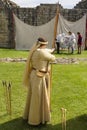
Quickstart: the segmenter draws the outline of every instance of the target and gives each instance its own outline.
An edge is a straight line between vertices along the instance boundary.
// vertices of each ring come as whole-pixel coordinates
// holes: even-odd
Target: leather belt
[[[47,73],[47,71],[38,70],[38,71],[43,73]],[[38,69],[34,68],[32,69],[36,70]]]

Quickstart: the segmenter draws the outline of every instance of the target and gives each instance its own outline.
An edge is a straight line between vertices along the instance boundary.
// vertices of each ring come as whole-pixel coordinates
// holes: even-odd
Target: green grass
[[[28,51],[20,51],[12,49],[0,49],[0,58],[10,57],[11,58],[23,58],[27,57],[28,53]]]
[[[51,121],[49,124],[45,125],[41,125],[37,127],[30,126],[25,122],[22,119],[22,115],[25,104],[26,96],[27,93],[25,88],[24,88],[22,84],[22,80],[25,64],[26,63],[2,63],[1,61],[0,66],[0,130],[48,130],[62,130],[61,117],[61,108],[63,107],[67,109],[66,117],[67,121],[66,123],[67,125],[67,129],[65,130],[87,130],[87,82],[87,62],[81,62],[78,64],[56,64],[52,65],[52,85],[51,104],[52,114]],[[7,82],[12,81],[12,115],[7,114],[6,110],[6,106],[4,93],[4,89],[2,85],[2,80],[6,80]],[[27,57],[28,53],[27,51],[19,51],[4,49],[0,49],[0,57],[13,57],[15,56],[19,58],[20,57]],[[70,58],[73,57],[86,58],[87,56],[87,52],[83,51],[81,55],[76,54],[76,52],[72,55],[68,55],[67,52],[58,55],[56,54],[55,53],[56,57],[66,57]]]
[[[0,58],[10,57],[11,58],[26,58],[28,55],[29,51],[25,51],[10,49],[1,49],[0,47]],[[82,51],[82,52],[81,56],[79,53],[78,55],[76,50],[74,53],[75,54],[68,54],[68,51],[66,50],[62,50],[61,49],[60,54],[56,54],[56,53],[55,51],[55,56],[58,57],[63,57],[74,58],[72,57],[77,58],[83,57],[82,58],[87,56],[87,51]]]

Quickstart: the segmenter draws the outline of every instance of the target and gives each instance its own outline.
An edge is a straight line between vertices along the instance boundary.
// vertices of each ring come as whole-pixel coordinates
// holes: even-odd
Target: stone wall
[[[84,14],[87,14],[87,9],[65,9],[61,10],[61,13],[64,17],[65,18],[70,21],[74,21],[73,22],[80,19],[82,17],[83,17]]]
[[[87,0],[81,0],[79,3],[78,2],[74,8],[79,9],[87,9]]]
[[[58,7],[54,4],[40,4],[42,5],[35,7],[37,8],[14,8],[13,11],[17,16],[17,17],[23,21],[28,24],[37,26],[40,25],[44,24],[48,22],[54,17],[55,17],[56,13],[56,8]],[[79,19],[86,13],[87,13],[87,9],[73,9],[75,8],[71,9],[64,9],[60,4],[60,12],[67,20],[71,21],[75,21]]]
[[[18,6],[13,2],[12,2],[9,0],[0,0],[0,47],[9,48],[14,48],[15,47],[14,44],[14,39],[13,35],[14,29],[13,22],[12,13],[12,9],[10,8],[15,7],[20,7]]]
[[[6,15],[5,10],[2,8],[0,8],[0,46],[7,47],[8,45],[8,37],[9,33],[8,28],[8,19]]]
[[[40,25],[44,24],[51,20],[56,14],[56,8],[57,8],[56,4],[40,4],[42,5],[35,7],[37,8],[14,8],[13,11],[18,17],[19,18],[23,21],[28,24],[37,26]],[[59,7],[62,8],[62,6]]]

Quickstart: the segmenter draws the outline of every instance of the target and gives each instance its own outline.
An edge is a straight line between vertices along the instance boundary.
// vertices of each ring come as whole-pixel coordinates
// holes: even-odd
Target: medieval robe
[[[28,123],[32,125],[39,125],[40,123],[44,124],[45,122],[49,122],[51,118],[50,111],[50,62],[56,61],[55,60],[55,56],[50,53],[51,52],[46,49],[37,49],[33,54],[31,58],[32,68],[29,78],[28,94],[27,95],[26,103],[24,111],[23,118],[28,120]],[[38,72],[41,72],[42,74],[42,76],[40,76],[36,73]]]

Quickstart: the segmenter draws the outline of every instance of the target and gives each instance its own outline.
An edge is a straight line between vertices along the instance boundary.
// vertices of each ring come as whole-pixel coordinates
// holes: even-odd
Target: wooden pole
[[[55,41],[57,33],[58,24],[59,14],[59,3],[58,1],[57,8],[55,19],[54,30],[54,36],[52,46],[52,48],[55,48]]]
[[[62,126],[62,130],[66,130],[66,109],[62,108],[61,109],[61,118]]]
[[[6,81],[2,81],[2,82],[4,89],[4,93],[6,105],[6,109],[8,114],[11,115],[12,114],[11,105],[11,82],[7,83]]]
[[[7,82],[6,81],[2,81],[3,86],[4,90],[4,94],[6,106],[6,110],[8,114],[8,93],[7,86]]]
[[[9,114],[11,115],[12,114],[11,103],[11,83],[9,81],[8,88],[9,100]]]
[[[85,39],[85,50],[87,50],[87,14],[86,16],[86,28]]]
[[[58,20],[59,14],[59,2],[58,2],[56,14],[54,28],[54,36],[52,44],[52,48],[55,48],[55,41],[57,33]],[[51,62],[51,66],[50,77],[50,111],[51,109],[51,98],[52,86],[52,64]]]
[[[51,98],[52,86],[52,63],[51,63],[50,76],[50,109],[52,112],[51,107]]]

